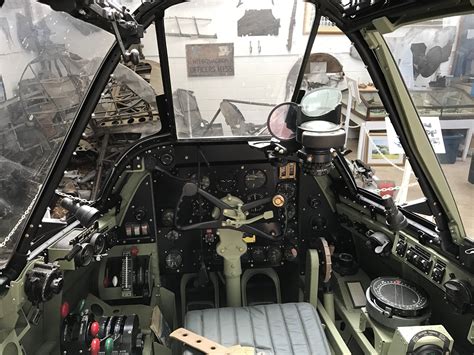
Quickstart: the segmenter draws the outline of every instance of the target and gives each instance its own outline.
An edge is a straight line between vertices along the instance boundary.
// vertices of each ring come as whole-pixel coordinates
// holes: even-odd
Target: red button
[[[98,355],[100,350],[100,340],[98,338],[94,338],[91,343],[90,352],[91,355]]]
[[[64,302],[61,306],[60,308],[60,312],[61,318],[65,318],[69,315],[70,309],[69,303],[68,302]]]
[[[92,322],[90,326],[90,334],[92,337],[96,337],[99,331],[99,323],[95,321],[96,322]]]
[[[134,246],[133,246],[130,251],[131,255],[133,256],[137,256],[139,252],[139,251],[138,247]]]

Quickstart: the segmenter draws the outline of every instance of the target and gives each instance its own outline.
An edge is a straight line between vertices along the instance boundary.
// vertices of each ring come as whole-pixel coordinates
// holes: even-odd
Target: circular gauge
[[[163,165],[168,166],[172,164],[174,160],[174,156],[169,153],[164,153],[164,154],[160,156],[160,160]]]
[[[91,237],[90,242],[93,246],[94,251],[94,255],[102,254],[105,249],[106,242],[106,238],[103,234],[99,233],[96,233]]]
[[[206,215],[210,213],[211,207],[210,203],[206,200],[202,198],[197,198],[199,199],[194,199],[192,202],[192,214],[193,216],[197,216],[202,214]]]
[[[141,209],[137,209],[134,213],[134,216],[137,222],[138,221],[143,221],[146,217],[146,211],[144,209],[140,208]]]
[[[295,218],[296,214],[296,209],[294,205],[292,204],[288,205],[286,207],[279,210],[280,218],[282,220],[289,220]]]
[[[297,260],[298,256],[298,252],[296,248],[293,246],[290,245],[286,247],[285,246],[284,255],[285,260],[292,262]]]
[[[293,238],[296,237],[297,231],[297,226],[293,223],[292,223],[288,225],[285,230],[285,236],[289,238]]]
[[[244,178],[244,183],[247,189],[257,189],[262,187],[266,184],[267,180],[267,177],[264,171],[259,169],[251,169],[246,172]]]
[[[318,216],[314,216],[311,220],[311,226],[313,230],[323,230],[323,229],[327,228],[327,222],[325,218],[323,217]]]
[[[93,245],[89,243],[81,244],[82,248],[82,249],[74,258],[76,266],[82,267],[85,266],[89,265],[93,260],[94,256],[94,249]]]
[[[199,187],[202,189],[206,190],[209,188],[210,184],[210,180],[209,176],[205,175],[202,175],[199,182]],[[198,182],[198,178],[196,173],[193,173],[190,177],[193,181]]]
[[[170,209],[167,209],[163,211],[161,219],[163,226],[170,227],[174,225],[174,210]]]
[[[247,196],[247,202],[251,202],[259,200],[264,198],[263,194],[257,193],[252,193]],[[262,203],[262,205],[255,207],[249,210],[250,213],[256,213],[260,212],[264,210],[265,207]]]
[[[415,285],[396,277],[379,277],[371,282],[370,291],[374,301],[380,306],[385,307],[389,307],[402,316],[416,316],[421,311],[428,307],[428,299],[424,291],[416,287]]]
[[[174,270],[179,268],[182,264],[182,255],[179,251],[175,250],[171,250],[165,259],[166,265],[169,268]]]
[[[113,230],[108,232],[107,231],[106,235],[105,235],[108,246],[111,247],[117,244],[118,240],[116,232]]]
[[[170,230],[169,232],[165,234],[165,238],[171,241],[175,241],[179,239],[180,235],[177,231],[173,230]]]
[[[251,249],[251,255],[254,262],[259,263],[264,262],[265,260],[265,251],[264,247],[261,247],[257,246]]]
[[[286,182],[278,184],[277,189],[276,189],[278,194],[282,194],[283,195],[288,199],[293,199],[296,195],[296,185],[293,183]]]
[[[237,184],[234,176],[226,176],[228,177],[223,177],[217,180],[216,187],[218,191],[226,193],[230,192],[235,189]]]
[[[271,246],[268,250],[267,254],[267,258],[270,263],[273,264],[278,264],[281,262],[282,258],[282,253],[280,248],[276,246]]]

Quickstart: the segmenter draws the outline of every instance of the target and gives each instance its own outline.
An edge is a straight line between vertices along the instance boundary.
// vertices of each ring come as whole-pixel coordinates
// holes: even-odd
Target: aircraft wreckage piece
[[[91,124],[93,131],[97,136],[106,131],[111,134],[116,133],[147,133],[152,130],[155,132],[159,130],[159,117],[155,100],[156,95],[152,87],[143,80],[136,80],[139,75],[129,68],[119,65],[110,80],[106,88],[92,117]],[[142,73],[141,77],[147,73]]]

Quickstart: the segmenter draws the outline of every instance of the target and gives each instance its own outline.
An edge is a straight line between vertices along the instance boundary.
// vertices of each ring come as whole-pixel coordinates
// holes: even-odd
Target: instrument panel
[[[248,251],[241,257],[243,268],[279,267],[289,263],[297,265],[300,272],[304,272],[306,249],[311,248],[320,236],[329,236],[336,225],[334,215],[319,186],[311,176],[303,174],[296,163],[271,164],[264,152],[252,148],[246,143],[219,142],[197,146],[190,143],[158,146],[130,159],[125,174],[148,173],[128,205],[125,216],[116,233],[116,244],[158,243],[160,272],[167,274],[194,273],[205,268],[209,270],[222,270],[223,260],[215,251],[219,241],[218,228],[185,230],[185,226],[214,220],[215,206],[199,194],[191,197],[186,197],[180,202],[183,186],[191,181],[204,191],[219,199],[230,196],[243,204],[263,199],[268,201],[247,211],[247,220],[261,216],[266,212],[273,211],[273,219],[254,221],[251,226],[265,233],[269,239],[253,234],[244,236]]]
[[[264,154],[251,148],[246,144],[237,144],[207,145],[197,148],[191,145],[164,146],[147,152],[131,161],[128,172],[142,171],[145,165],[150,173],[141,183],[127,209],[117,235],[117,244],[139,244],[143,242],[158,242],[160,269],[162,273],[184,273],[195,272],[204,266],[209,270],[222,269],[223,259],[216,253],[216,247],[219,240],[217,229],[198,230],[182,230],[182,226],[213,220],[213,212],[215,208],[208,200],[199,195],[184,198],[177,209],[184,185],[188,182],[193,182],[203,190],[220,199],[230,195],[246,203],[267,198],[269,202],[253,208],[248,211],[247,219],[262,215],[266,211],[272,211],[274,218],[255,222],[251,225],[276,238],[273,242],[253,235],[243,235],[248,247],[247,253],[242,256],[243,267],[276,267],[298,260],[298,212],[297,167],[295,162],[280,166],[270,164]],[[284,205],[277,207],[270,199],[279,194],[285,201]]]
[[[243,235],[248,245],[248,252],[242,256],[242,264],[249,267],[266,266],[280,266],[286,261],[294,259],[289,240],[295,240],[297,231],[296,222],[296,181],[279,181],[278,169],[267,163],[237,164],[220,164],[213,166],[199,167],[199,173],[195,166],[175,166],[174,174],[178,179],[158,173],[156,177],[157,183],[156,188],[157,232],[162,270],[173,273],[194,272],[203,264],[210,269],[221,267],[223,260],[215,251],[218,240],[217,229],[182,231],[176,226],[193,224],[211,220],[214,208],[210,202],[199,196],[183,200],[180,211],[176,214],[176,208],[184,181],[196,182],[200,188],[219,198],[223,198],[229,195],[239,198],[243,203],[250,202],[281,194],[285,196],[286,204],[285,208],[276,208],[271,202],[248,210],[248,218],[252,218],[261,214],[265,211],[272,210],[275,218],[267,222],[255,222],[253,225],[271,235],[286,237],[275,242],[263,240],[253,235]]]

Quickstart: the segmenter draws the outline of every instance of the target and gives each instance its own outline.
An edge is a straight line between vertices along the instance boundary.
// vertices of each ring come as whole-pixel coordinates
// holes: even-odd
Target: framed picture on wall
[[[404,162],[404,154],[397,153],[392,155],[389,150],[388,137],[386,133],[369,133],[369,137],[366,152],[366,157],[365,161],[370,165],[391,165],[389,164],[402,165]]]
[[[314,21],[315,15],[315,6],[309,3],[305,3],[304,13],[303,30],[303,34],[308,35],[310,32]],[[321,17],[320,25],[317,33],[328,34],[340,34],[343,32],[331,21],[325,17]]]

